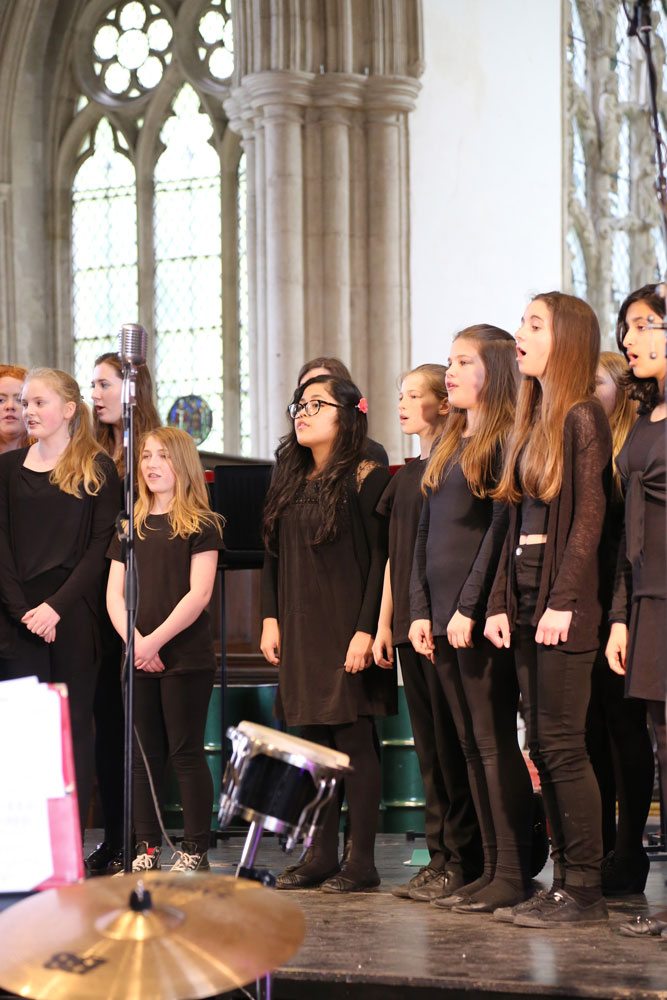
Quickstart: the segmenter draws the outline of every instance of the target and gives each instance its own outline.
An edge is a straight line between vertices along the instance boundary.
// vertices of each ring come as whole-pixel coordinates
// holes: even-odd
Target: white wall
[[[561,287],[562,146],[561,131],[561,0],[423,0],[426,68],[416,110],[410,117],[412,364],[446,360],[453,332],[473,323],[490,322],[514,332],[530,293]]]

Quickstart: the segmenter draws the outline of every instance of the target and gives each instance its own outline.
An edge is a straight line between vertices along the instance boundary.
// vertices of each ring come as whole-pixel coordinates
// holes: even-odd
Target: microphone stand
[[[644,52],[646,60],[650,117],[649,122],[655,143],[656,155],[656,171],[655,192],[660,210],[664,246],[667,253],[667,184],[665,176],[665,145],[662,138],[657,96],[657,75],[651,52],[651,37],[652,25],[650,0],[636,0],[632,16],[624,0],[623,5],[629,23],[627,35],[636,36]],[[667,324],[664,317],[661,323],[657,317],[650,317],[646,329],[662,331],[665,342],[665,357],[667,362]],[[660,802],[661,844],[664,851],[667,846],[667,817],[661,793]],[[655,291],[665,299],[667,276],[662,275],[662,284]],[[664,421],[664,432],[665,454],[667,461],[667,416]],[[663,670],[667,676],[667,648],[663,652]],[[665,563],[665,598],[667,607],[667,557]],[[665,539],[667,543],[667,501],[665,507]],[[663,386],[663,402],[665,399],[665,391]],[[664,307],[667,314],[667,300]]]
[[[133,834],[133,772],[134,708],[134,638],[137,608],[137,582],[134,547],[134,411],[136,400],[136,384],[137,370],[133,363],[123,360],[123,381],[121,397],[122,404],[123,444],[125,464],[124,491],[124,506],[127,525],[123,538],[125,549],[125,587],[124,594],[126,610],[126,643],[124,697],[125,703],[124,800],[123,863],[124,873],[131,873],[134,853]]]

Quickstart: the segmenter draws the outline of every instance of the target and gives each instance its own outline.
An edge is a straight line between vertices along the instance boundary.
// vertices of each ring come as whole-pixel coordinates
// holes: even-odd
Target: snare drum
[[[258,823],[272,832],[286,835],[286,849],[291,851],[299,837],[303,837],[307,847],[312,842],[322,807],[330,800],[338,779],[349,769],[349,757],[345,754],[258,724],[243,721],[236,727],[230,727],[227,732],[232,742],[232,753],[223,777],[219,816],[221,826],[227,826],[234,815],[239,813],[246,821]]]

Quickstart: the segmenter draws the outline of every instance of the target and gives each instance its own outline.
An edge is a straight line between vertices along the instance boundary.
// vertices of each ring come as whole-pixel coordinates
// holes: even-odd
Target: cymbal
[[[139,875],[100,879],[36,894],[0,913],[0,986],[24,997],[57,1000],[179,1000],[209,997],[249,983],[286,961],[297,949],[305,936],[305,923],[300,910],[277,893],[246,880],[214,875],[174,875],[149,872]]]

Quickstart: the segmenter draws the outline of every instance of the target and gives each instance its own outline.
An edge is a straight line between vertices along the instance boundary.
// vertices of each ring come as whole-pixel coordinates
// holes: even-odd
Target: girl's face
[[[660,323],[661,319],[646,302],[640,301],[629,305],[626,316],[627,331],[623,339],[623,345],[626,351],[629,365],[636,377],[642,379],[654,377],[661,383],[665,378],[666,362],[665,358],[664,335],[662,330],[646,330],[648,322]],[[651,358],[652,353],[657,356]]]
[[[471,410],[477,407],[481,391],[484,384],[486,375],[484,365],[477,347],[474,341],[459,337],[453,343],[445,381],[450,405],[463,410]]]
[[[610,373],[601,365],[599,364],[596,375],[596,384],[595,395],[601,403],[607,417],[611,418],[616,405],[617,397],[617,387]]]
[[[159,496],[163,502],[167,503],[174,497],[176,478],[167,448],[155,437],[149,436],[145,442],[140,461],[140,473],[145,482],[148,489],[155,497]]]
[[[310,448],[328,445],[332,448],[339,431],[338,411],[339,405],[323,384],[315,384],[306,389],[300,399],[301,405],[313,400],[319,400],[321,404],[318,412],[313,416],[308,416],[303,408],[298,413],[294,421],[295,432],[298,443],[303,446]]]
[[[25,429],[22,417],[22,396],[23,382],[10,376],[0,377],[0,437],[3,441],[18,440],[22,439],[25,433]]]
[[[433,391],[429,388],[425,378],[420,373],[408,373],[403,380],[399,393],[398,411],[401,429],[404,434],[420,434],[434,429],[443,415],[447,412],[447,400],[440,400]]]
[[[517,361],[519,370],[523,375],[535,377],[539,379],[544,376],[551,350],[553,334],[552,315],[551,310],[544,301],[536,299],[529,304],[522,318],[521,325],[515,335],[517,343]]]
[[[95,411],[101,423],[110,424],[120,423],[122,419],[122,409],[121,394],[123,381],[121,377],[111,364],[101,363],[94,368],[92,383],[92,392],[91,396]]]
[[[76,411],[76,405],[73,401],[65,402],[55,390],[50,383],[45,380],[34,378],[24,384],[22,393],[23,417],[26,429],[29,435],[39,440],[45,440],[64,431],[68,432],[68,425]]]

